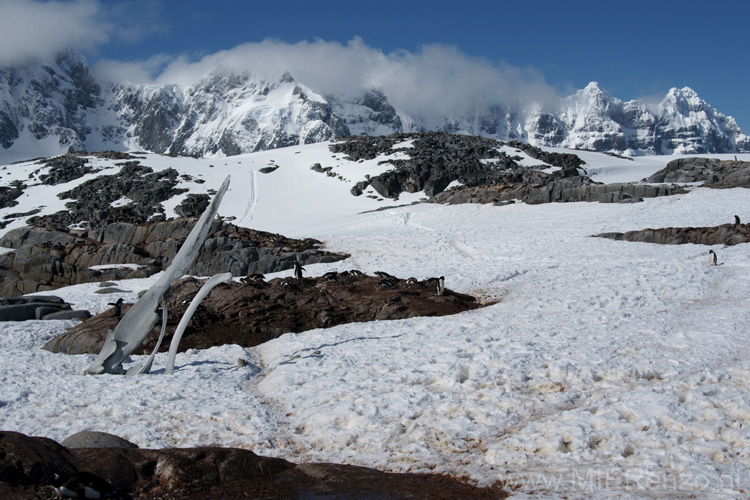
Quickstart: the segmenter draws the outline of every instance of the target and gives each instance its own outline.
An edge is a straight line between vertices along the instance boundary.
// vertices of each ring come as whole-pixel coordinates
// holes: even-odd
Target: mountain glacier
[[[0,157],[7,161],[58,154],[71,149],[147,150],[157,153],[196,156],[226,156],[293,145],[324,141],[348,135],[374,135],[431,130],[484,136],[501,140],[519,140],[534,145],[617,152],[623,154],[722,153],[750,151],[750,142],[733,119],[714,109],[689,88],[672,88],[658,104],[635,100],[625,102],[613,97],[594,82],[550,107],[496,102],[427,119],[396,108],[381,89],[363,88],[357,95],[322,95],[287,72],[274,79],[263,79],[247,74],[213,72],[191,85],[137,85],[125,82],[110,83],[96,80],[82,55],[67,50],[50,63],[0,69]]]

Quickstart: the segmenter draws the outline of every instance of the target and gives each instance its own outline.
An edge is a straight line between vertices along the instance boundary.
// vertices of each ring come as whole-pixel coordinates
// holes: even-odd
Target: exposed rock
[[[92,167],[87,164],[87,159],[81,155],[86,152],[74,151],[54,158],[43,160],[40,162],[48,167],[48,172],[39,176],[43,184],[48,185],[56,185],[72,181],[94,171]]]
[[[164,212],[161,203],[175,195],[185,192],[175,188],[178,182],[178,172],[172,168],[154,173],[150,167],[142,166],[136,159],[124,163],[117,175],[104,175],[85,182],[70,190],[59,194],[58,198],[74,200],[66,203],[66,210],[49,215],[33,217],[27,221],[30,225],[38,227],[68,227],[86,221],[89,228],[101,228],[115,221],[135,223],[144,223],[149,220],[164,219]],[[124,197],[132,201],[124,205],[113,206],[113,203]]]
[[[15,248],[15,252],[0,255],[0,295],[14,296],[86,282],[148,277],[166,267],[172,260],[192,228],[196,219],[183,218],[160,222],[140,224],[123,222],[113,223],[99,229],[73,232],[58,229],[25,227],[9,231],[0,240],[0,246]],[[215,222],[190,272],[201,277],[231,271],[234,276],[275,272],[291,268],[296,259],[305,264],[338,261],[347,256],[323,251],[317,248],[320,242],[314,239],[296,240],[270,233],[241,228],[225,222]],[[90,267],[105,265],[113,267],[95,270]]]
[[[604,233],[594,236],[626,241],[665,244],[685,244],[690,243],[708,245],[718,245],[722,244],[728,246],[750,242],[750,224],[725,224],[720,226],[710,227],[696,227],[676,228],[672,227],[656,229],[649,228],[622,233],[618,232]]]
[[[387,279],[344,272],[327,274],[321,278],[258,280],[251,279],[219,285],[201,302],[185,332],[180,345],[180,351],[195,348],[203,349],[226,344],[236,344],[246,347],[255,346],[289,332],[300,332],[317,328],[326,328],[345,323],[407,318],[419,316],[443,316],[483,306],[472,297],[446,290],[442,296],[436,296],[435,280],[403,280],[393,277]],[[43,348],[51,351],[75,354],[99,352],[108,329],[114,329],[118,320],[110,311],[105,311],[49,341]],[[202,280],[184,278],[176,283],[165,295],[169,312],[167,330],[161,349],[167,351],[173,333],[187,306],[203,284]],[[135,354],[152,352],[158,337],[158,328],[154,328]],[[125,304],[124,311],[131,307]]]
[[[54,320],[65,319],[87,319],[91,317],[90,312],[80,310],[72,311],[70,304],[65,303],[63,299],[55,296],[35,296],[31,297],[18,297],[4,298],[0,297],[0,321]]]
[[[190,218],[198,218],[203,213],[210,203],[210,197],[206,194],[188,194],[181,204],[175,208],[175,212],[181,217]]]
[[[704,186],[715,188],[722,188],[741,187],[750,188],[750,162],[731,160],[721,160],[717,158],[688,157],[674,160],[668,163],[666,167],[649,177],[644,181],[659,183],[663,182],[674,183],[700,183]]]
[[[444,500],[460,498],[475,498],[479,500],[500,499],[508,495],[498,486],[478,488],[449,477],[431,474],[395,474],[362,467],[325,463],[295,465],[283,459],[263,457],[244,449],[211,447],[155,449],[142,449],[115,447],[68,448],[46,438],[30,437],[19,433],[0,431],[0,491],[5,498],[24,500],[29,499],[50,500],[58,497],[48,482],[53,473],[70,473],[83,472],[97,476],[116,488],[122,497],[136,499],[234,499],[257,498],[280,500],[293,498],[390,499],[429,499]]]
[[[482,137],[431,132],[410,134],[397,134],[380,137],[347,137],[330,145],[330,150],[335,153],[345,153],[351,161],[374,159],[382,155],[397,153],[408,155],[408,159],[389,159],[382,162],[393,165],[394,169],[357,183],[351,193],[358,196],[369,185],[384,197],[396,198],[403,192],[416,192],[423,191],[429,196],[442,192],[451,182],[456,181],[469,187],[520,181],[520,176],[536,176],[542,173],[539,169],[549,168],[544,163],[550,163],[567,171],[574,170],[584,162],[574,155],[541,152],[538,148],[511,142],[512,147],[522,147],[527,154],[541,161],[538,169],[520,167],[514,158],[499,150],[505,143]],[[412,139],[411,148],[393,148],[396,144]],[[319,172],[326,170],[318,165]]]
[[[0,208],[6,208],[15,206],[19,203],[14,201],[23,194],[23,191],[27,186],[20,181],[16,180],[9,186],[0,186]]]
[[[68,448],[138,448],[138,446],[123,438],[107,433],[96,431],[83,431],[72,435],[62,441],[62,445]]]
[[[531,204],[556,202],[589,201],[607,203],[628,203],[640,201],[644,198],[668,195],[681,192],[681,188],[630,183],[600,184],[582,174],[583,161],[577,155],[547,152],[517,141],[505,143],[486,138],[429,132],[420,134],[398,134],[380,137],[348,137],[330,145],[331,152],[345,153],[351,161],[371,160],[383,155],[398,153],[409,155],[408,159],[383,160],[395,168],[376,176],[356,183],[351,189],[352,195],[359,196],[370,186],[383,197],[397,198],[403,192],[417,192],[423,190],[432,202],[452,204],[463,203],[492,203],[500,205],[518,200]],[[510,146],[540,161],[537,167],[521,166],[519,156],[511,156],[499,150],[504,146]],[[393,148],[405,140],[412,140],[409,148]],[[331,169],[316,164],[311,169],[325,173]],[[446,189],[452,182],[458,182],[460,186]]]
[[[606,184],[596,183],[584,176],[568,177],[557,176],[549,173],[543,182],[530,182],[525,180],[503,184],[477,187],[467,187],[451,189],[434,196],[430,201],[449,204],[468,203],[492,203],[498,205],[519,201],[529,204],[536,204],[556,202],[584,202],[617,203],[641,201],[645,198],[670,195],[683,192],[682,188],[671,186],[655,186],[643,184],[626,183]]]

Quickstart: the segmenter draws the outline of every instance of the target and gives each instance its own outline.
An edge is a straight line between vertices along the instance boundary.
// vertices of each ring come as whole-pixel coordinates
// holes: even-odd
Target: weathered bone
[[[177,350],[183,334],[192,316],[200,303],[210,292],[216,285],[229,281],[232,277],[232,273],[222,273],[214,276],[207,281],[201,288],[191,302],[184,314],[174,333],[170,346],[165,374],[170,375],[174,373],[174,367]]]
[[[122,318],[113,332],[109,332],[101,351],[95,360],[85,371],[89,374],[114,373],[123,373],[122,362],[141,344],[159,317],[156,311],[172,281],[184,275],[193,264],[207,235],[222,199],[228,187],[231,178],[227,177],[214,198],[190,233],[170,265],[159,279],[128,311]]]
[[[168,313],[166,302],[163,306],[161,331],[155,347],[152,353],[146,361],[146,362],[132,366],[127,370],[126,375],[131,376],[149,373],[153,363],[156,354],[162,342],[166,331]]]

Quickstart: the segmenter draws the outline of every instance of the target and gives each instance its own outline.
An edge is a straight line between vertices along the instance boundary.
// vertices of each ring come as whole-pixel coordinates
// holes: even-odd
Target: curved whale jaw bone
[[[141,344],[153,327],[158,317],[156,311],[171,283],[185,274],[196,259],[215,217],[222,199],[228,188],[231,179],[227,176],[214,198],[193,228],[170,265],[159,279],[128,311],[122,318],[113,332],[109,333],[97,358],[86,370],[86,374],[123,373],[122,362]]]

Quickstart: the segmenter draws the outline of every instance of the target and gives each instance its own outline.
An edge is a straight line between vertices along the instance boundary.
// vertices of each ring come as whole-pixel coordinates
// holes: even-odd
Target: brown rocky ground
[[[46,499],[59,498],[47,480],[55,473],[65,474],[79,472],[91,473],[105,480],[119,491],[114,498],[131,499],[270,499],[324,499],[328,500],[361,499],[373,500],[430,499],[502,499],[508,496],[500,485],[484,488],[474,487],[460,480],[440,475],[386,473],[368,468],[335,464],[294,464],[282,459],[262,457],[244,449],[204,447],[200,448],[151,450],[125,447],[69,448],[47,438],[29,437],[19,433],[0,431],[0,497],[7,500]]]
[[[454,314],[484,306],[473,297],[446,290],[442,296],[436,295],[436,280],[399,279],[391,276],[370,276],[352,272],[329,273],[322,277],[298,279],[251,280],[226,283],[215,287],[197,309],[180,343],[180,351],[195,348],[201,349],[228,344],[252,347],[290,332],[299,332],[319,328],[326,328],[345,323],[408,318],[420,316],[438,316]],[[44,349],[70,354],[99,353],[108,329],[114,330],[118,320],[111,311],[107,311],[83,322],[47,343]],[[185,278],[175,283],[167,294],[168,326],[161,350],[167,351],[172,334],[188,305],[204,282],[193,278]],[[152,331],[136,353],[151,353],[156,343],[160,326]]]

